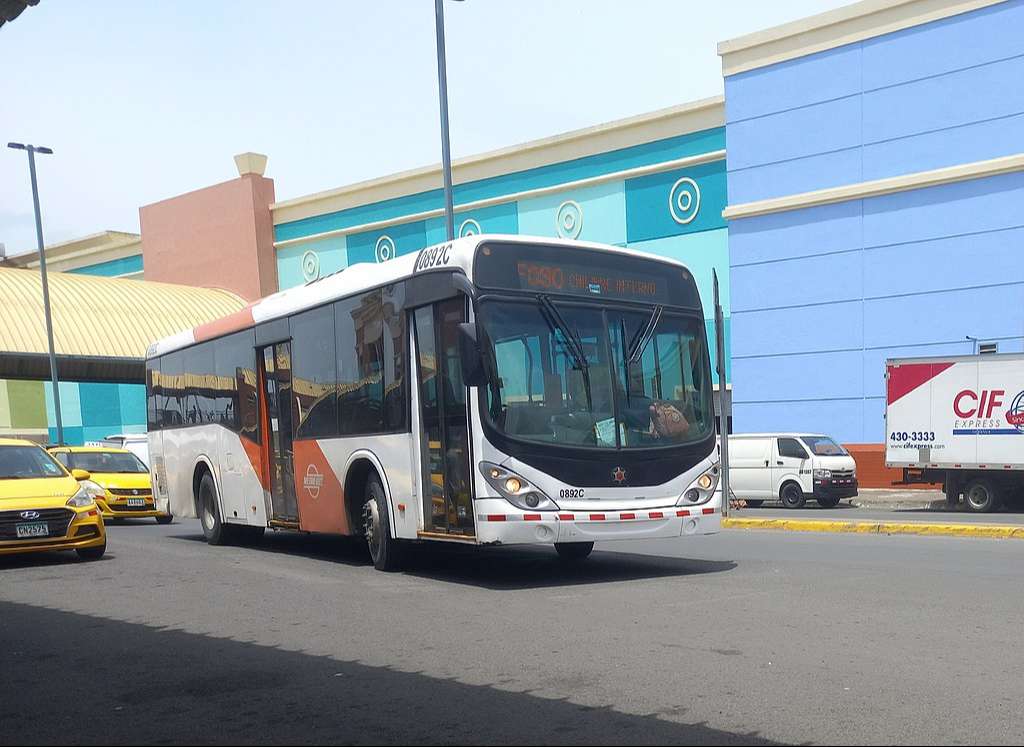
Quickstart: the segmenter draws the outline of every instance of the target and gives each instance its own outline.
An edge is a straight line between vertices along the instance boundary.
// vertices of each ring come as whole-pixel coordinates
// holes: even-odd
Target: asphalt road
[[[1022,541],[730,531],[714,537],[601,547],[585,565],[566,569],[545,549],[419,550],[404,574],[374,572],[358,546],[335,539],[274,536],[258,548],[208,547],[194,522],[161,527],[149,522],[111,528],[108,558],[90,565],[66,555],[0,560],[0,636],[5,654],[0,716],[0,742],[9,743],[241,742],[538,743],[678,743],[837,742],[850,743],[1018,743],[1024,740],[1024,649],[1020,644]]]

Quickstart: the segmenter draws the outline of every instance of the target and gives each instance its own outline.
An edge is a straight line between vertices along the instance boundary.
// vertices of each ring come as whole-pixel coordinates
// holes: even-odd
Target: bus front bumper
[[[522,544],[608,541],[673,538],[683,536],[719,533],[721,526],[721,509],[715,506],[671,507],[630,511],[567,511],[528,513],[519,511],[505,501],[486,500],[477,502],[477,539],[480,544]]]

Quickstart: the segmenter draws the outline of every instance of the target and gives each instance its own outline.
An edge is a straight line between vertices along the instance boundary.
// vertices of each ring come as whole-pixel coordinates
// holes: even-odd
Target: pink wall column
[[[270,206],[275,200],[274,182],[258,173],[248,172],[235,179],[144,206],[140,210],[144,271],[146,280],[227,289],[251,301],[277,291],[278,285],[273,242],[273,226]]]

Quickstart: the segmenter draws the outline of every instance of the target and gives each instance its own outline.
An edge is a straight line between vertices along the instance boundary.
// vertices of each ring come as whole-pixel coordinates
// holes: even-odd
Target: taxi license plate
[[[143,508],[145,505],[145,499],[141,498],[128,498],[126,502],[128,507],[133,507]]]
[[[49,537],[48,524],[43,522],[32,523],[16,524],[16,537],[20,539],[24,538]]]

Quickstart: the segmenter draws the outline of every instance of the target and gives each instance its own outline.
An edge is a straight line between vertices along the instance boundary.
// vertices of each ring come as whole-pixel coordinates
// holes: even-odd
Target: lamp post
[[[441,142],[442,150],[442,168],[444,185],[445,213],[447,240],[451,241],[455,238],[449,132],[445,45],[443,0],[435,0],[435,19],[436,41],[440,107]]]
[[[8,147],[14,149],[27,151],[28,155],[39,257],[45,321],[47,333],[49,358],[57,435],[57,444],[64,444],[58,378],[50,304],[41,217],[35,163],[35,153],[52,154],[51,148],[11,142]]]

